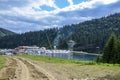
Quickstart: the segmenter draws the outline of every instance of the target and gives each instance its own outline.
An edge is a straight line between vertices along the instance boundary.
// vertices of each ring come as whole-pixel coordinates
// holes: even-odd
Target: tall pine
[[[116,57],[116,63],[120,64],[120,36],[117,41],[117,53],[115,59]]]
[[[117,40],[115,35],[116,34],[112,33],[107,43],[104,48],[103,61],[103,62],[108,63],[115,63],[116,62],[115,58],[117,53],[116,49],[117,51],[116,46],[117,48],[116,44],[116,40]]]

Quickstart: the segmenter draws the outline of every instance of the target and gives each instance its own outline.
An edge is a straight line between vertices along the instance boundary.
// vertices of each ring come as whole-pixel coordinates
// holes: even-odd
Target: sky
[[[22,33],[30,31],[34,31],[43,30],[49,28],[57,27],[61,27],[65,25],[76,24],[84,21],[89,20],[96,18],[98,18],[112,14],[120,12],[120,0],[0,0],[0,27],[6,29],[10,30],[17,33]]]

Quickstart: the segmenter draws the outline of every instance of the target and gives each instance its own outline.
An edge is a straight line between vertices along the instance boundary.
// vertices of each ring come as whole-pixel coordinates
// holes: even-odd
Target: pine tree
[[[108,63],[115,63],[116,60],[115,59],[117,51],[115,50],[117,50],[116,47],[116,37],[114,33],[112,33],[106,45],[105,45],[103,57],[101,58],[103,58],[103,62]]]
[[[116,63],[119,63],[120,65],[120,36],[119,39],[117,41],[117,53],[115,59],[116,57]]]

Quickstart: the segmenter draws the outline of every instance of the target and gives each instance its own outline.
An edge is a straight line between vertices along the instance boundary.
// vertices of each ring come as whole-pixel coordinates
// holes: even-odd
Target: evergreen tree
[[[115,59],[116,57],[116,62],[120,64],[120,36],[119,39],[117,41],[117,53]]]
[[[67,49],[68,48],[67,41],[65,38],[61,37],[59,42],[58,45],[58,49]]]
[[[117,53],[117,49],[116,46],[117,48],[116,43],[116,37],[114,33],[112,33],[106,45],[105,45],[103,57],[103,62],[108,63],[115,63],[116,60],[115,59]]]

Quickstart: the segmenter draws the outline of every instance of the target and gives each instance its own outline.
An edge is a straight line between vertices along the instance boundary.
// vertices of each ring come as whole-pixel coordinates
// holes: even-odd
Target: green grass
[[[120,64],[114,64],[102,63],[96,63],[97,66],[102,68],[115,69],[120,69]]]
[[[6,58],[4,56],[0,56],[0,69],[3,68],[6,62]]]
[[[120,70],[120,64],[111,64],[101,63],[97,63],[94,61],[88,61],[76,60],[72,60],[59,58],[55,58],[43,56],[31,56],[27,55],[25,56],[19,56],[21,57],[28,58],[32,60],[40,61],[50,63],[54,63],[67,64],[75,64],[86,65],[97,66],[103,68],[111,68],[109,69],[113,68],[118,69],[119,68]]]
[[[96,64],[92,61],[87,61],[73,60],[60,58],[49,57],[43,56],[32,56],[26,55],[28,56],[22,56],[20,57],[28,58],[34,60],[46,62],[51,63],[55,63],[68,64]]]

